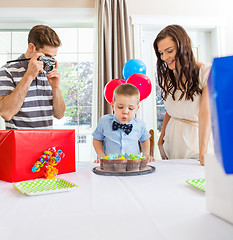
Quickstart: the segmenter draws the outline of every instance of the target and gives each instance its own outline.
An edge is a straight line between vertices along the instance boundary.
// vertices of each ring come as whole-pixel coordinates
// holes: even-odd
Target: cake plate
[[[105,171],[100,169],[100,166],[96,167],[94,167],[92,171],[96,174],[100,175],[109,176],[129,176],[144,175],[152,173],[157,169],[153,166],[147,165],[147,169],[143,170],[135,171],[117,172],[113,171]]]

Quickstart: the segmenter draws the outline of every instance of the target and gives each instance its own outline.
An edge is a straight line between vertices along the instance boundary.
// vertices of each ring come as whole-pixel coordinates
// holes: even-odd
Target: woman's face
[[[176,44],[172,39],[171,37],[167,37],[161,40],[157,43],[158,51],[160,53],[160,57],[162,61],[166,62],[170,70],[175,70],[175,65],[176,65],[175,61],[175,57],[177,52],[177,48]]]

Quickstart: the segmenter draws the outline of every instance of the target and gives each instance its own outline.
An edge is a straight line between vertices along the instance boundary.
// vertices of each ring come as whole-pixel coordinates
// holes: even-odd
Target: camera
[[[54,68],[56,64],[56,60],[54,58],[46,56],[42,56],[37,59],[39,61],[43,61],[43,69],[47,72],[51,72]],[[23,59],[19,59],[8,61],[6,62],[9,63],[23,61],[27,61],[31,59],[32,58],[25,58]]]
[[[56,62],[57,61],[53,58],[45,56],[42,56],[40,57],[36,60],[43,61],[43,68],[46,72],[50,72],[54,69]]]

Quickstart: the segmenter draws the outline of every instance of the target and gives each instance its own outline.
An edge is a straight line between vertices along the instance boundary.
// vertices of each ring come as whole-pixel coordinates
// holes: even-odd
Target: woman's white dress
[[[166,127],[163,146],[166,154],[169,159],[176,159],[183,158],[181,159],[190,158],[198,158],[199,153],[199,149],[198,118],[201,96],[200,94],[194,96],[194,101],[190,100],[185,100],[185,96],[180,100],[178,100],[182,91],[175,91],[175,102],[170,94],[164,102],[167,113],[171,116],[170,120],[168,122]],[[210,64],[202,64],[199,71],[199,86],[202,90],[206,86],[211,66]],[[209,143],[208,152],[213,152],[213,140],[211,135]],[[192,121],[193,122],[185,121],[184,119]]]

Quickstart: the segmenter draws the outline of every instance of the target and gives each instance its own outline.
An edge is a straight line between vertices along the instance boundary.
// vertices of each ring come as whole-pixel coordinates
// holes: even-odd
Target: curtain
[[[124,65],[128,60],[132,58],[131,45],[130,25],[129,20],[127,5],[127,0],[97,0],[98,28],[98,100],[99,106],[97,119],[105,114],[111,113],[111,107],[104,98],[104,86],[111,80],[117,78],[122,78],[122,69]]]

